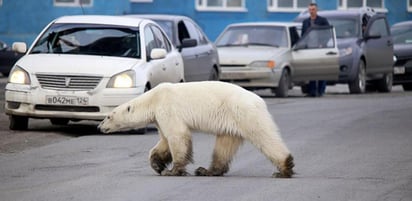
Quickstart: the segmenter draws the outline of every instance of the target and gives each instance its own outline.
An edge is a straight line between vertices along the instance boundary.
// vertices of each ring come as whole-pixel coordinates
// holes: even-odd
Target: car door
[[[166,43],[169,41],[164,41],[163,35],[159,28],[153,25],[149,25],[144,29],[145,45],[148,64],[150,69],[149,78],[152,87],[154,87],[162,82],[176,82],[176,74],[174,71],[175,65],[173,65],[174,61],[174,55],[170,54],[170,44]],[[164,49],[168,52],[165,58],[159,59],[154,59],[150,58],[151,51],[156,48],[160,48]]]
[[[338,54],[335,29],[331,26],[323,26],[321,27],[311,27],[306,33],[295,45],[292,49],[291,54],[293,70],[292,79],[294,81],[325,80],[329,80],[334,81],[338,80],[339,71]]]
[[[197,43],[197,46],[189,48],[187,48],[188,51],[192,51],[195,55],[196,65],[192,66],[194,67],[188,70],[192,71],[188,73],[192,75],[189,81],[193,81],[208,80],[211,71],[213,67],[213,62],[214,58],[213,58],[215,51],[213,46],[208,40],[204,34],[198,29],[200,29],[194,22],[187,20],[183,20],[184,23],[188,30],[191,39],[196,39]]]
[[[383,15],[375,15],[369,20],[364,37],[364,51],[366,58],[366,62],[367,66],[366,71],[367,74],[372,73],[387,73],[392,72],[393,60],[393,40],[390,34],[390,29],[385,16]]]

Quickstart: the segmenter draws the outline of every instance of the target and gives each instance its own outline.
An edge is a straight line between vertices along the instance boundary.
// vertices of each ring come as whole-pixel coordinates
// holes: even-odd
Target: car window
[[[288,43],[286,29],[285,27],[277,26],[240,26],[238,27],[231,27],[224,32],[218,39],[216,42],[216,46],[226,46],[247,45],[259,45],[281,47],[288,47]]]
[[[369,30],[369,34],[372,35],[379,35],[383,37],[386,36],[390,35],[389,34],[388,28],[386,22],[384,18],[379,18],[381,19],[378,19],[373,22],[372,23]]]
[[[146,26],[144,29],[145,46],[146,52],[146,56],[149,57],[152,49],[157,47],[156,46],[156,45],[154,33],[152,31],[149,26]]]
[[[412,26],[395,26],[397,27],[392,27],[391,32],[393,39],[395,44],[412,44]]]
[[[183,39],[188,38],[190,38],[189,32],[186,26],[183,21],[179,21],[178,24],[178,38],[181,44],[183,40]]]
[[[197,26],[191,22],[187,20],[185,20],[183,21],[188,31],[190,38],[195,39],[196,39],[198,44],[207,44],[208,42],[206,38],[201,32]]]
[[[330,24],[334,26],[336,31],[336,37],[339,38],[349,38],[358,37],[360,32],[360,27],[359,23],[356,19],[352,18],[346,18],[332,19],[328,18]]]
[[[291,40],[291,46],[292,46],[299,40],[300,36],[300,35],[296,27],[289,27],[289,31]]]
[[[331,48],[335,47],[335,43],[333,35],[333,31],[332,27],[327,26],[323,28],[321,27],[314,28],[310,28],[308,32],[307,32],[297,44],[297,46],[298,46],[305,49],[310,49],[327,48]]]
[[[156,48],[160,48],[164,49],[168,52],[172,51],[171,50],[171,46],[165,35],[163,33],[159,28],[155,26],[151,26],[152,31],[153,31],[156,43]]]
[[[80,54],[91,55],[112,56],[125,57],[140,58],[139,32],[138,31],[128,27],[92,25],[84,24],[58,24],[54,24],[37,40],[31,53],[65,54]]]
[[[174,36],[173,38],[173,21],[165,20],[156,20],[158,19],[154,20],[157,24],[158,23],[165,32],[169,38],[173,40]]]

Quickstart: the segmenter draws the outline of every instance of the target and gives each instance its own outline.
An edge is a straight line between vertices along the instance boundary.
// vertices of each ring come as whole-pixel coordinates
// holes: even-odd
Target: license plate
[[[395,66],[394,69],[394,74],[405,74],[405,67],[403,66]]]
[[[47,104],[64,105],[88,105],[89,103],[89,98],[87,97],[68,96],[67,96],[46,96],[46,102]]]

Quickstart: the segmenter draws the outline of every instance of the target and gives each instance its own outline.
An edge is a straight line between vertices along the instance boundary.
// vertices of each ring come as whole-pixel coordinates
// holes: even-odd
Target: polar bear
[[[150,152],[149,158],[151,166],[158,174],[168,176],[187,176],[186,167],[192,160],[192,130],[216,135],[216,142],[213,153],[211,165],[208,169],[200,167],[194,171],[196,176],[222,176],[229,171],[229,167],[233,157],[244,140],[248,140],[255,146],[276,166],[279,171],[274,173],[273,177],[289,178],[294,174],[293,170],[294,164],[292,155],[284,143],[263,99],[257,95],[234,84],[216,81],[202,81],[198,82],[178,83],[175,84],[167,83],[161,84],[151,90],[132,100],[117,107],[99,124],[98,128],[104,133],[123,131],[145,127],[147,124],[154,123],[159,131],[160,139]],[[166,168],[172,162],[172,167],[170,170]]]

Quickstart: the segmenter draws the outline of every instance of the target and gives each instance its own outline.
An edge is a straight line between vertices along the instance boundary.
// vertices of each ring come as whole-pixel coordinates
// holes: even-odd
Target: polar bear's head
[[[131,101],[118,106],[97,126],[99,130],[104,133],[110,133],[117,132],[128,131],[145,127],[149,123],[151,118],[147,115],[148,113],[146,108],[141,105]]]

